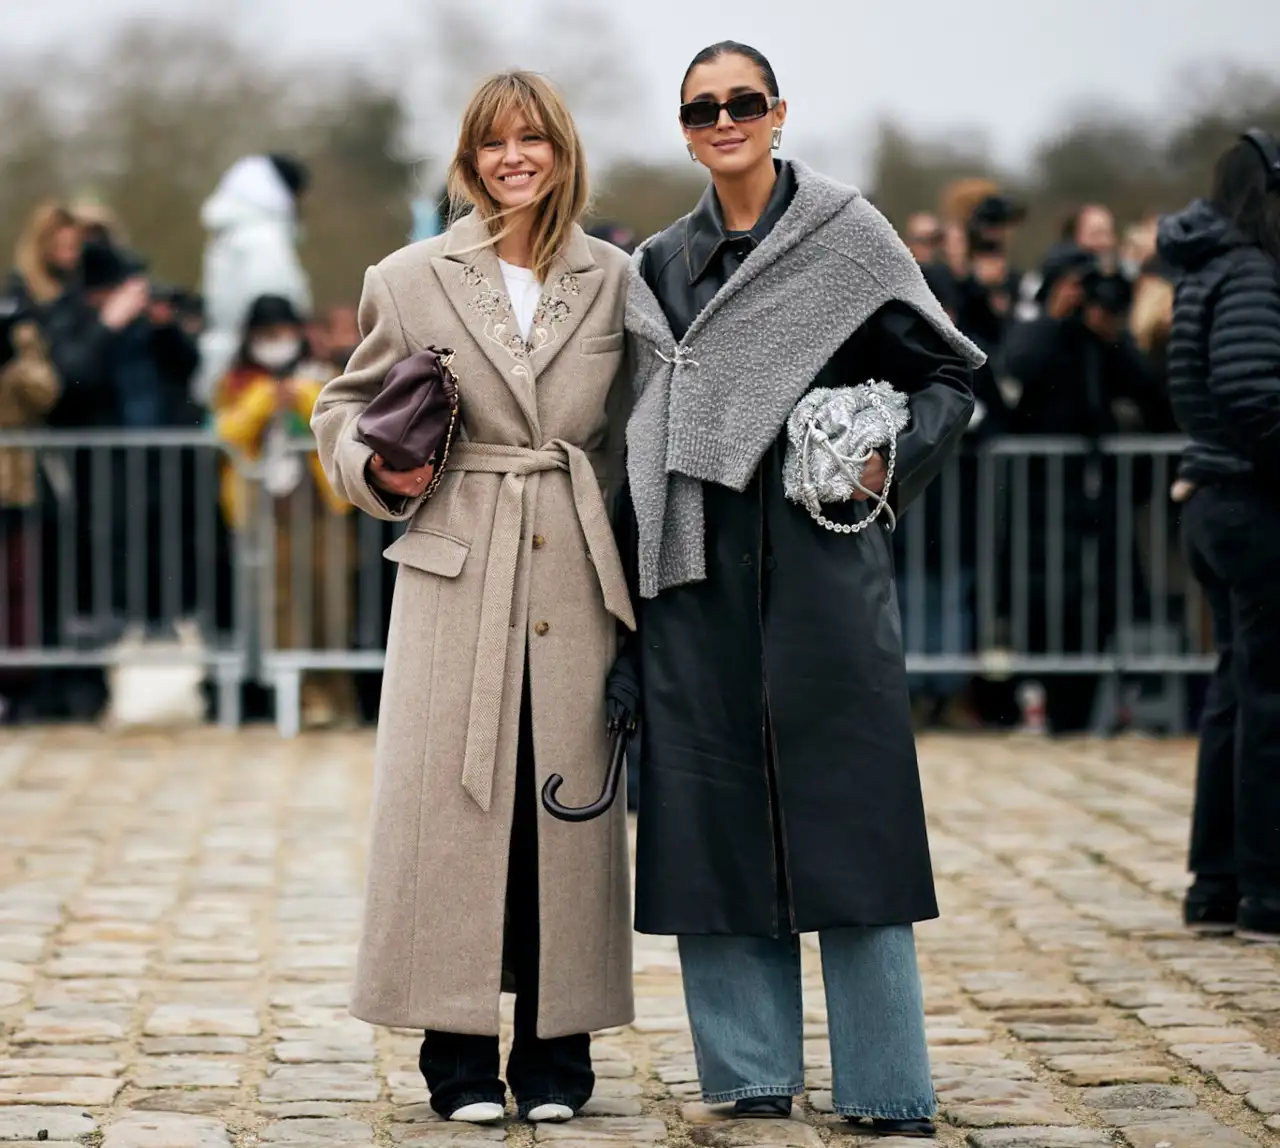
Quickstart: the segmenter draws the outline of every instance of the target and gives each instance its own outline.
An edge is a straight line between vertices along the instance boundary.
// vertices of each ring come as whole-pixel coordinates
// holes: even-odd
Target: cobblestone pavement
[[[417,1070],[414,1033],[375,1030],[347,1017],[343,1006],[356,935],[372,737],[355,733],[281,743],[268,731],[119,740],[86,730],[7,732],[0,746],[0,1143],[93,1144],[109,1148],[360,1148],[371,1145],[485,1148],[481,1141],[591,1148],[667,1143],[680,1148],[814,1148],[865,1143],[825,1112],[830,1074],[816,952],[806,949],[808,1102],[793,1121],[739,1123],[699,1107],[673,944],[637,938],[638,1021],[596,1040],[599,1089],[589,1117],[563,1127],[458,1128],[432,1119]],[[981,1148],[1212,1148],[1267,1143],[1280,1126],[1280,953],[1225,940],[1191,940],[1176,927],[1193,751],[1187,742],[1048,743],[1026,739],[927,740],[921,748],[944,919],[919,928],[943,1144]]]

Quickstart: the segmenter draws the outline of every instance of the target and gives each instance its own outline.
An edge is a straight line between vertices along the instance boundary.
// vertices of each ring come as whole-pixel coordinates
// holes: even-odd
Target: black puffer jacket
[[[1273,489],[1280,488],[1280,266],[1260,248],[1250,243],[1206,201],[1196,201],[1181,213],[1161,220],[1158,254],[1177,271],[1173,322],[1167,350],[1170,396],[1179,424],[1192,440],[1180,467],[1181,476],[1199,483],[1251,478]]]

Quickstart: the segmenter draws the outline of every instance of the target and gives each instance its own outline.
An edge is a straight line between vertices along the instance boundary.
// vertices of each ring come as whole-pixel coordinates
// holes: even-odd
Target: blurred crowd
[[[984,178],[962,179],[945,188],[935,211],[917,211],[906,220],[903,234],[933,291],[959,328],[988,354],[988,364],[975,376],[976,408],[959,465],[962,506],[972,511],[978,497],[976,446],[996,436],[1058,435],[1096,440],[1109,434],[1177,434],[1169,396],[1164,354],[1173,312],[1172,270],[1162,265],[1156,251],[1157,216],[1126,222],[1123,229],[1105,203],[1083,203],[1062,220],[1059,237],[1038,268],[1018,268],[1009,257],[1012,241],[1029,210]],[[1060,518],[1050,513],[1048,465],[1033,461],[1027,471],[1025,552],[1034,557],[1023,572],[1028,631],[1019,645],[1027,654],[1105,652],[1115,637],[1115,572],[1121,562],[1131,566],[1137,602],[1149,591],[1153,563],[1160,563],[1176,585],[1178,559],[1172,541],[1168,554],[1118,554],[1116,461],[1099,456],[1067,459],[1062,467]],[[973,649],[975,572],[974,532],[964,532],[958,568],[944,570],[943,511],[947,493],[936,485],[926,496],[927,545],[923,574],[900,567],[900,595],[910,646],[941,653],[949,605],[959,604],[960,649]],[[918,725],[965,728],[1018,717],[1010,688],[984,689],[985,682],[934,674],[913,683]],[[1046,679],[1048,722],[1063,733],[1092,727],[1097,688],[1096,676],[1059,674]],[[1153,484],[1153,465],[1141,460],[1135,467],[1132,508],[1142,526],[1156,513],[1169,516],[1167,538],[1177,539],[1176,507]],[[1048,566],[1050,531],[1061,541],[1061,581]],[[1082,601],[1097,601],[1098,615],[1086,634]],[[998,587],[1005,617],[1013,586]],[[1054,615],[1062,617],[1061,633],[1049,639]],[[948,597],[945,581],[958,577],[961,586]],[[924,613],[913,636],[912,605]],[[923,581],[917,588],[907,584],[908,574]]]
[[[206,244],[199,288],[158,282],[110,210],[96,203],[45,203],[32,212],[0,300],[0,432],[47,427],[84,432],[209,428],[225,446],[213,553],[188,553],[182,567],[231,564],[232,536],[247,529],[258,497],[270,499],[275,517],[277,644],[295,644],[287,605],[301,567],[316,577],[309,598],[326,599],[318,578],[327,555],[355,552],[354,515],[331,494],[315,458],[288,445],[306,430],[318,389],[343,369],[359,338],[354,302],[317,311],[296,246],[310,175],[299,160],[279,154],[244,157],[227,171],[202,208]],[[1063,222],[1061,238],[1035,270],[1014,267],[1007,252],[1026,210],[985,179],[951,185],[934,211],[911,214],[902,231],[935,293],[960,328],[991,357],[976,381],[978,404],[960,466],[961,506],[973,507],[977,481],[975,447],[996,436],[1175,432],[1164,379],[1164,348],[1173,304],[1170,279],[1155,257],[1155,219],[1132,221],[1123,232],[1105,204],[1084,204]],[[116,457],[106,471],[78,454],[59,468],[37,450],[0,449],[0,546],[5,645],[68,645],[68,616],[103,615],[101,579],[85,546],[68,559],[67,528],[78,506],[95,506],[96,530],[117,541],[141,519],[146,538],[161,539],[160,474],[150,475],[140,506]],[[909,647],[941,651],[944,629],[972,649],[976,563],[972,530],[963,531],[959,561],[943,558],[943,492],[934,489],[924,505],[925,562],[900,573],[918,584],[900,587]],[[1070,460],[1065,487],[1066,598],[1083,595],[1081,548],[1114,538],[1115,503],[1104,458]],[[12,718],[90,717],[105,703],[106,689],[100,672],[0,671],[0,710]],[[981,683],[954,675],[930,675],[914,682],[919,724],[961,727],[1008,719],[1009,700],[984,698]],[[307,676],[302,703],[308,725],[349,719],[361,709],[350,682],[334,674]],[[1092,678],[1059,677],[1050,685],[1055,727],[1086,726],[1095,688]],[[341,647],[348,639],[351,617],[329,595],[308,626],[311,640]],[[71,607],[31,593],[29,572],[64,570],[73,564]],[[1030,650],[1047,649],[1044,626],[1034,624],[1049,593],[1041,567],[1030,570]],[[195,519],[193,459],[185,457],[180,478],[183,523]],[[415,214],[415,238],[434,233],[449,214],[444,202]],[[603,221],[593,233],[630,251],[638,238],[621,226]],[[117,570],[105,613],[123,615],[124,571]],[[1148,476],[1135,497],[1165,513],[1166,501]],[[1032,554],[1043,548],[1046,517],[1031,515]],[[1047,478],[1033,470],[1031,506],[1042,505]],[[1087,638],[1068,623],[1064,648],[1083,648]],[[296,529],[299,497],[308,499],[306,537]],[[147,592],[147,618],[159,617],[158,593]],[[195,531],[164,545],[193,548]],[[224,592],[218,609],[224,622],[232,608]],[[1102,553],[1102,569],[1114,569],[1115,554]],[[1103,616],[1102,641],[1115,619]],[[184,583],[182,606],[194,592]]]
[[[219,475],[217,528],[203,541],[190,529],[162,545],[186,551],[177,567],[189,572],[178,598],[191,606],[191,573],[200,562],[230,568],[233,533],[246,529],[258,486],[277,502],[281,577],[290,573],[290,503],[306,483],[332,517],[347,513],[331,494],[317,463],[289,447],[289,439],[305,434],[319,387],[343,370],[359,339],[355,303],[314,312],[307,277],[297,253],[300,214],[309,181],[305,166],[287,155],[249,156],[232,165],[203,207],[201,222],[208,234],[199,291],[156,280],[112,213],[98,204],[49,202],[35,209],[19,243],[0,304],[0,429],[105,432],[213,429],[231,459]],[[99,643],[114,641],[113,623],[135,611],[123,558],[128,533],[148,539],[154,564],[160,557],[162,479],[151,456],[142,482],[130,482],[124,451],[97,458],[87,451],[68,456],[10,447],[0,452],[0,555],[4,556],[5,645]],[[0,682],[5,714],[13,718],[93,717],[106,702],[106,683],[100,671],[8,672]],[[181,496],[180,521],[189,526],[196,518],[193,451],[180,452],[175,482]],[[161,576],[144,576],[146,622],[160,618]],[[46,576],[43,596],[33,589],[30,571],[63,572],[72,564],[69,595]],[[229,625],[232,578],[220,577],[219,623]],[[72,619],[92,619],[99,632],[75,635]],[[106,540],[104,546],[76,545],[84,534]],[[312,707],[332,711],[333,703],[322,696]],[[102,551],[110,555],[103,589]],[[280,601],[288,599],[288,584],[276,588]],[[311,566],[319,571],[320,542]]]
[[[1060,239],[1046,254],[1039,269],[1018,269],[1007,254],[1028,208],[1003,195],[990,180],[961,180],[946,189],[940,213],[917,212],[907,219],[904,236],[934,292],[960,328],[989,355],[973,432],[1083,434],[1176,431],[1167,395],[1162,352],[1172,318],[1173,280],[1156,255],[1157,216],[1130,223],[1122,234],[1111,210],[1104,204],[1082,204],[1062,221]]]

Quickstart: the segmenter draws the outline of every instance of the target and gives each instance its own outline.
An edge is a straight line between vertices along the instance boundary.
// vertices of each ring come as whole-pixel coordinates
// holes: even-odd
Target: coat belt
[[[464,789],[486,813],[490,808],[505,683],[510,619],[514,603],[515,581],[524,516],[524,488],[528,475],[555,470],[568,471],[579,525],[598,578],[606,610],[630,629],[636,628],[626,580],[595,471],[584,450],[561,440],[554,440],[539,449],[467,442],[455,444],[448,458],[449,471],[502,474],[486,565],[462,779]]]

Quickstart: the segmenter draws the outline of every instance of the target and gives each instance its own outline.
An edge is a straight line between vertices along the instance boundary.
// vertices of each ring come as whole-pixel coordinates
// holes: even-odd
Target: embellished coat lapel
[[[539,428],[534,385],[538,376],[546,371],[592,305],[604,281],[605,271],[595,264],[585,233],[576,225],[563,253],[554,261],[542,293],[527,342],[521,335],[503,280],[496,253],[486,242],[488,234],[484,223],[474,216],[465,217],[451,228],[449,248],[444,255],[433,257],[432,265],[454,309],[486,356],[506,381],[532,429]]]
[[[486,242],[488,235],[485,224],[473,215],[458,221],[449,232],[449,247],[444,255],[431,258],[433,268],[452,306],[474,340],[506,383],[531,429],[536,431],[539,425],[533,386],[533,374],[526,343],[522,337],[503,282],[496,254]]]
[[[595,264],[585,233],[576,225],[563,253],[555,259],[548,275],[529,339],[529,354],[535,377],[544,373],[576,330],[591,307],[604,280],[605,270]]]

